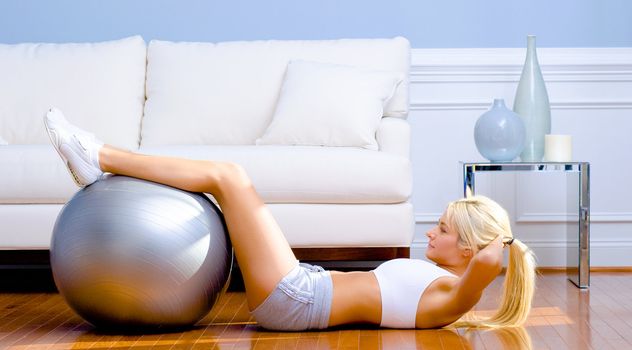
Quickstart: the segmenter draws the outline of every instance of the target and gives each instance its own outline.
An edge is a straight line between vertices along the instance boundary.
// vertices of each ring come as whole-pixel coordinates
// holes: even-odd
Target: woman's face
[[[458,243],[459,239],[459,234],[448,223],[446,219],[446,214],[444,213],[435,227],[429,230],[426,234],[429,240],[426,252],[426,257],[439,265],[454,266],[460,266],[468,262],[471,255],[469,249],[460,247]]]

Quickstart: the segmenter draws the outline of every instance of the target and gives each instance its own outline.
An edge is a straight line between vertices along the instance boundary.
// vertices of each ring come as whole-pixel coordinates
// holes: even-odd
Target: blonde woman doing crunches
[[[54,146],[66,164],[75,182],[82,187],[99,180],[103,173],[119,174],[156,182],[189,191],[210,193],[217,201],[224,215],[236,256],[243,275],[248,306],[258,323],[266,329],[290,331],[325,328],[345,324],[365,323],[394,328],[433,328],[446,326],[491,327],[516,326],[525,322],[529,312],[534,291],[535,269],[534,256],[529,248],[513,236],[506,211],[494,201],[480,195],[449,203],[436,226],[426,233],[429,242],[426,256],[432,263],[415,259],[398,259],[387,261],[373,271],[349,272],[325,271],[321,267],[298,263],[283,233],[257,192],[243,168],[233,163],[144,155],[119,149],[102,143],[93,135],[70,124],[59,110],[52,108],[44,118],[46,129]],[[485,289],[501,273],[504,249],[509,250],[509,260],[499,309],[490,319],[464,317],[476,305]]]

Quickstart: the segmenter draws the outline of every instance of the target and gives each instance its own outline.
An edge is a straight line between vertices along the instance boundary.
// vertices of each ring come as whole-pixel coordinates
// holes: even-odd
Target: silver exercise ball
[[[50,251],[51,265],[55,283],[60,293],[74,310],[87,321],[98,327],[180,327],[194,324],[209,312],[227,283],[232,265],[232,250],[221,211],[204,195],[184,191],[160,184],[123,176],[109,176],[77,192],[63,208],[55,223]]]

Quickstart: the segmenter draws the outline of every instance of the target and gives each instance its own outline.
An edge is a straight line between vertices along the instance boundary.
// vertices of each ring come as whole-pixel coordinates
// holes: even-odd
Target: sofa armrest
[[[387,152],[401,155],[407,158],[410,158],[410,126],[406,119],[392,117],[383,117],[379,125],[376,133],[376,137],[379,147],[379,151]]]

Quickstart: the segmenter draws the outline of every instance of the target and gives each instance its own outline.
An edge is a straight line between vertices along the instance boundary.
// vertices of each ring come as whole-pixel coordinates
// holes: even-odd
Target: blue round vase
[[[480,116],[475,125],[474,131],[474,135],[476,146],[480,154],[487,159],[493,162],[509,162],[516,158],[522,151],[525,145],[525,136],[526,132],[524,123],[519,115],[510,110],[506,107],[503,99],[494,99],[492,106],[489,110]]]

